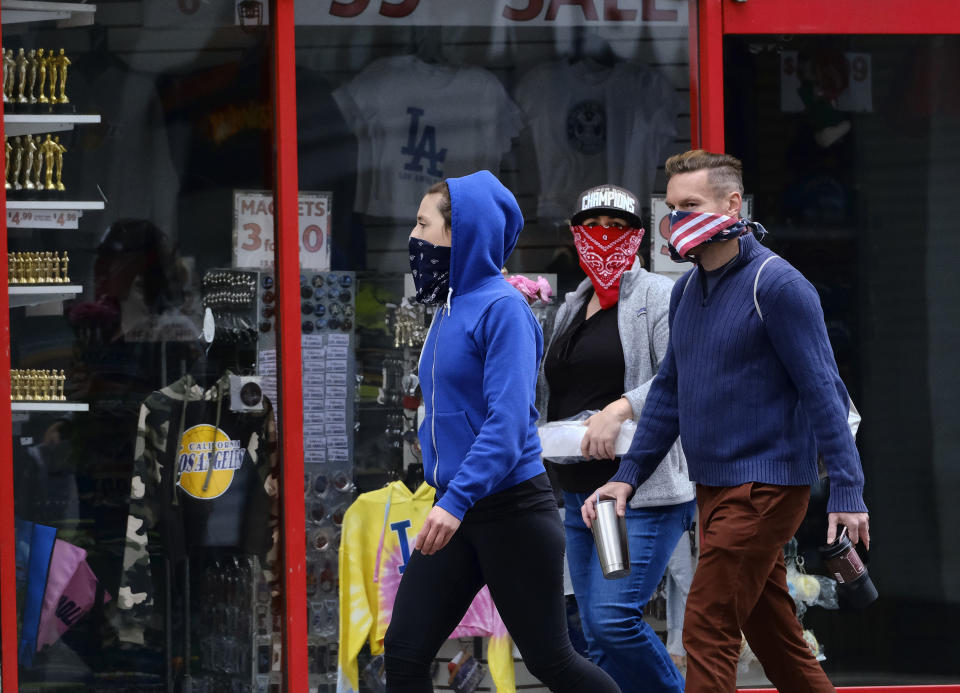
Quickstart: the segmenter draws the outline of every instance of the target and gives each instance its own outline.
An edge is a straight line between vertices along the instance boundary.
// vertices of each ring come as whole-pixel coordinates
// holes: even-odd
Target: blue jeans
[[[696,506],[694,501],[677,505],[627,509],[626,516],[631,566],[630,575],[616,580],[608,580],[603,577],[591,532],[583,523],[579,509],[588,495],[564,492],[567,551],[570,574],[591,659],[615,680],[624,693],[662,691],[682,693],[684,681],[658,636],[643,619],[643,611],[663,576],[669,559],[681,535],[692,523]]]

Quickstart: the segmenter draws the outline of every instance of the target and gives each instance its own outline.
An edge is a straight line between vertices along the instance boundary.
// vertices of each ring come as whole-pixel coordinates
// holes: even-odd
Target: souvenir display
[[[11,49],[1,49],[3,58],[3,92],[4,111],[12,113],[35,113],[39,114],[61,112],[69,109],[70,100],[67,94],[68,67],[73,64],[63,47],[58,50],[40,48],[27,50],[21,46],[15,51]]]
[[[39,369],[12,369],[10,373],[11,381],[11,401],[32,401],[51,402],[66,401],[64,393],[66,378],[63,370]]]
[[[4,149],[6,154],[4,177],[4,185],[10,197],[21,199],[56,199],[66,192],[67,188],[63,181],[63,171],[64,155],[68,149],[60,142],[60,136],[48,133],[44,136],[25,134],[14,137],[5,137]]]
[[[8,252],[8,276],[10,285],[31,284],[52,284],[69,283],[68,269],[69,257],[65,250],[61,256],[59,251],[46,251],[42,252]]]

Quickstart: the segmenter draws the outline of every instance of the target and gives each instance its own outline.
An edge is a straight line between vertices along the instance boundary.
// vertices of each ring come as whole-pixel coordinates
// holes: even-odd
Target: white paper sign
[[[691,263],[678,263],[673,261],[669,252],[668,245],[670,236],[669,217],[670,211],[665,202],[665,195],[651,195],[651,234],[651,271],[676,279],[692,267]],[[741,206],[741,217],[750,218],[752,207],[752,195],[745,195]]]
[[[240,268],[273,269],[275,250],[274,223],[274,202],[272,193],[264,191],[252,191],[236,190],[234,194],[233,255],[233,265]],[[300,191],[299,196],[299,220],[300,268],[315,271],[330,271],[330,246],[332,193]]]
[[[831,106],[838,112],[872,112],[872,62],[870,53],[844,52],[844,75],[829,73],[833,80],[846,79],[846,86],[834,96],[825,96]],[[801,84],[798,51],[783,51],[781,55],[781,111],[786,112],[802,112],[809,109],[800,95]],[[811,88],[824,92],[824,84],[814,84]],[[816,80],[816,76],[811,76],[810,80]]]

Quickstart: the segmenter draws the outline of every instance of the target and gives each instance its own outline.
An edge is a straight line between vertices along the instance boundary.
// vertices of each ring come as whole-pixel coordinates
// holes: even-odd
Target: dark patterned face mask
[[[409,243],[409,253],[411,269],[416,290],[415,300],[420,303],[431,304],[443,302],[446,298],[446,294],[449,287],[449,279],[451,255],[451,248],[432,244],[426,241],[411,237]]]

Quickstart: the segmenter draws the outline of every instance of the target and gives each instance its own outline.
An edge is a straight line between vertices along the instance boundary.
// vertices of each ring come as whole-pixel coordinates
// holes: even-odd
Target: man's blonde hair
[[[722,197],[732,192],[738,192],[742,195],[744,191],[742,179],[742,164],[740,160],[728,154],[717,154],[700,149],[696,149],[672,156],[666,160],[665,169],[668,181],[674,175],[702,170],[708,170],[708,182],[718,197]]]

